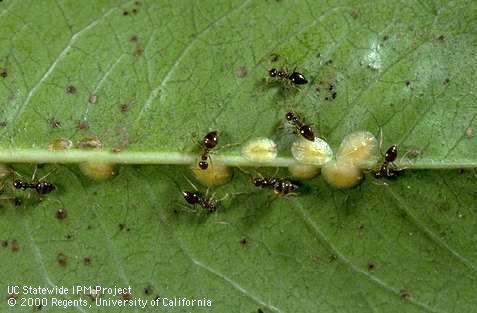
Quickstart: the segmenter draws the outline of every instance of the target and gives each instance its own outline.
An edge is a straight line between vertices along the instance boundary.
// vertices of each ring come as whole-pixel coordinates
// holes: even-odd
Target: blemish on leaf
[[[58,253],[57,257],[57,261],[59,265],[64,267],[65,266],[67,265],[69,257],[62,253]]]
[[[120,107],[120,111],[123,113],[127,113],[129,110],[129,105],[127,104],[122,104]]]
[[[7,124],[5,121],[1,121],[3,122],[0,122],[0,128],[4,128],[8,125]]]
[[[132,37],[131,35],[130,42],[134,43],[138,42],[139,39],[137,35],[133,35]]]
[[[0,68],[0,77],[5,78],[8,76],[8,73],[6,68]]]
[[[92,104],[96,104],[98,100],[98,96],[94,94],[90,95],[90,96],[88,100],[88,102]]]
[[[76,87],[74,85],[71,85],[67,86],[65,90],[66,90],[66,93],[71,94],[75,94],[77,91]]]
[[[66,240],[71,240],[73,237],[73,235],[71,234],[67,234],[65,237]]]
[[[371,271],[375,269],[376,268],[376,264],[375,262],[370,260],[369,262],[368,260],[367,267],[369,271]]]
[[[355,10],[357,9],[353,10],[351,13],[351,17],[354,19],[357,19],[358,18],[360,14],[359,10]]]
[[[383,41],[387,41],[389,38],[389,36],[388,35],[384,35],[383,37]]]
[[[56,211],[55,215],[57,219],[62,220],[66,218],[67,217],[67,213],[66,209],[62,208],[61,208]]]
[[[258,308],[257,311],[257,313],[264,313],[264,311],[260,308]]]
[[[8,241],[6,240],[0,240],[0,245],[5,248],[8,247]]]
[[[130,13],[126,10],[125,9],[122,13],[123,16],[128,16],[129,14]]]
[[[411,81],[407,80],[406,79],[405,83],[407,87],[410,87],[411,85]]]
[[[438,38],[439,41],[443,42],[445,40],[445,36],[444,35],[440,35]]]
[[[12,252],[18,252],[20,249],[20,247],[16,240],[13,240],[12,239],[11,244],[10,248]]]
[[[17,206],[21,206],[22,204],[22,199],[19,197],[15,197],[14,201],[14,205]]]
[[[138,12],[139,11],[135,8],[131,10],[131,13],[134,15],[136,15]]]
[[[448,79],[447,77],[445,80],[444,78],[443,84],[447,86],[449,85],[450,81],[449,77]]]
[[[91,256],[85,256],[84,258],[83,256],[83,261],[84,265],[90,265],[92,261],[92,260]]]
[[[134,50],[134,56],[139,57],[143,55],[144,51],[144,47],[142,43],[137,43]]]
[[[82,130],[86,129],[90,129],[88,128],[90,127],[88,122],[84,121],[80,121],[78,124],[77,128]]]
[[[405,300],[409,299],[411,295],[409,290],[404,288],[402,290],[401,288],[399,294],[401,299]]]
[[[247,68],[243,66],[237,69],[235,73],[237,77],[242,78],[246,76],[247,76],[248,72]]]
[[[10,293],[12,294],[8,294],[7,299],[14,299],[16,300],[18,298],[19,294],[15,293]]]
[[[129,293],[125,293],[120,296],[123,300],[131,300],[132,298],[131,294]]]
[[[239,242],[242,247],[246,247],[246,246],[248,242],[246,238],[244,238],[239,241]]]
[[[473,137],[474,135],[474,128],[472,127],[467,127],[465,130],[465,137],[469,139]]]
[[[121,231],[125,230],[123,231],[129,232],[130,230],[129,226],[128,228],[126,224],[122,223],[121,222],[118,226],[119,230]]]
[[[147,286],[143,289],[144,293],[144,294],[149,295],[151,295],[153,292],[153,287],[150,285]]]

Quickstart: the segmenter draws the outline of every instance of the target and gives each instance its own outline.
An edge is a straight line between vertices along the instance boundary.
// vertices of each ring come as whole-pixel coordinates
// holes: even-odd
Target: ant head
[[[398,151],[396,145],[393,145],[386,151],[385,156],[385,161],[388,162],[394,162],[396,160]]]
[[[315,139],[314,133],[310,125],[304,125],[300,127],[300,134],[306,139],[310,141],[314,141]]]
[[[208,162],[205,160],[203,160],[199,162],[198,165],[200,169],[205,170],[208,168]]]
[[[190,204],[197,204],[200,200],[201,195],[197,192],[182,192],[184,199]]]
[[[252,182],[256,187],[260,187],[264,185],[265,185],[265,181],[267,181],[263,178],[259,177],[254,177],[252,178]]]
[[[269,76],[274,77],[276,77],[279,73],[279,71],[275,68],[273,68],[269,70]]]
[[[13,184],[13,187],[16,189],[20,189],[24,188],[24,182],[20,180],[15,180]]]
[[[203,141],[203,145],[208,149],[213,149],[218,143],[218,135],[217,131],[211,131],[204,136]]]
[[[295,113],[290,111],[286,113],[286,118],[288,121],[292,121],[292,120],[296,119],[296,115],[294,114]]]

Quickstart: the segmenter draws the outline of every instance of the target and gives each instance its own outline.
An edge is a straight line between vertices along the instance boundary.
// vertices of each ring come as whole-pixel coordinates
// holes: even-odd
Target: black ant
[[[198,212],[197,207],[202,208],[205,213],[208,214],[214,213],[218,209],[219,203],[223,201],[229,197],[229,193],[220,199],[215,199],[215,192],[209,197],[209,190],[204,194],[198,191],[197,187],[186,177],[185,178],[194,189],[194,191],[182,191],[182,194],[187,203],[193,206],[193,210],[188,210],[194,212]]]
[[[269,188],[273,189],[274,193],[278,195],[283,196],[295,192],[300,186],[296,182],[290,181],[286,179],[270,177],[252,177],[252,181],[255,186],[262,188]]]
[[[30,189],[34,189],[36,190],[38,194],[46,194],[50,193],[56,189],[54,185],[48,182],[28,182],[20,180],[16,180],[13,184],[14,188],[24,190]]]
[[[198,165],[200,169],[204,170],[208,168],[209,164],[208,163],[208,159],[210,158],[209,153],[218,143],[218,135],[217,131],[211,131],[205,135],[202,140],[203,152],[201,156],[201,161],[199,161]]]
[[[28,189],[34,189],[40,195],[48,194],[52,192],[56,189],[55,185],[49,182],[43,180],[48,177],[52,172],[49,173],[43,177],[38,180],[35,180],[35,177],[38,166],[36,166],[30,182],[26,181],[20,179],[13,182],[13,186],[15,189],[19,189],[24,191]]]
[[[299,117],[293,112],[292,113],[291,111],[286,113],[286,118],[289,122],[293,124],[302,136],[306,139],[310,141],[314,141],[315,139],[314,133],[312,129],[311,125],[305,124],[301,121]]]
[[[375,177],[378,178],[384,178],[382,177],[390,178],[394,178],[400,175],[403,171],[403,169],[399,168],[396,167],[393,162],[396,160],[398,154],[398,150],[396,145],[393,145],[386,151],[383,162],[380,167],[378,171],[375,172]]]
[[[268,71],[269,76],[273,78],[282,79],[280,80],[288,81],[293,84],[296,85],[303,85],[308,83],[308,81],[304,76],[304,75],[294,70],[291,74],[285,69],[279,69],[273,68]]]
[[[198,205],[204,209],[208,214],[215,212],[217,208],[218,201],[213,199],[210,197],[205,196],[201,193],[197,191],[183,191],[182,193],[184,198],[189,204],[194,205]]]

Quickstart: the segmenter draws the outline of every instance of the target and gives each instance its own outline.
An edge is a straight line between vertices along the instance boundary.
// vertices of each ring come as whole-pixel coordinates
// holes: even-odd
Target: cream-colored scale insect
[[[262,162],[272,160],[277,157],[277,144],[272,140],[268,138],[260,137],[251,140],[243,146],[241,153],[243,157],[249,160],[258,162]]]
[[[370,169],[376,166],[378,158],[377,159],[378,142],[374,135],[366,131],[358,131],[350,134],[344,138],[339,148],[335,159],[323,165],[322,172],[324,179],[332,186],[338,188],[350,188],[360,183],[363,177],[363,169]]]

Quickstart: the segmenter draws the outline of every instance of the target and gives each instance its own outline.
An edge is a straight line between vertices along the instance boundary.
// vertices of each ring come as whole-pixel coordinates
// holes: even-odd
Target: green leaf
[[[150,305],[153,298],[211,299],[212,307],[162,307],[164,312],[286,312],[474,312],[477,271],[475,185],[477,160],[475,86],[477,68],[476,3],[472,1],[294,1],[33,1],[5,0],[0,2],[0,163],[26,162],[13,168],[29,181],[37,163],[54,163],[38,169],[36,178],[50,174],[47,178],[58,190],[41,198],[35,193],[13,189],[10,177],[3,180],[0,207],[0,236],[2,311],[32,311],[29,307],[18,308],[24,299],[47,298],[47,312],[64,312],[52,299],[83,300],[93,307],[76,307],[80,311],[118,311],[117,307],[97,307],[89,296],[70,294],[74,285],[132,288],[130,298],[150,301],[147,309],[123,308],[136,311],[158,311]],[[188,167],[156,164],[189,164],[196,161],[201,137],[210,129],[220,130],[220,145],[239,144],[212,156],[213,162],[234,165],[258,165],[239,157],[240,145],[252,138],[263,136],[285,142],[285,136],[277,128],[290,108],[300,113],[336,151],[343,137],[356,130],[383,132],[383,149],[396,142],[402,154],[417,151],[410,170],[400,179],[385,184],[368,175],[362,184],[351,190],[335,190],[318,178],[306,183],[310,190],[296,196],[278,197],[268,190],[257,190],[242,171],[235,171],[233,181],[215,190],[217,198],[232,195],[209,217],[173,212],[184,204],[180,190],[192,189],[185,177],[192,177]],[[297,90],[266,84],[267,69],[286,65],[303,73],[311,83]],[[118,175],[108,181],[96,182],[82,175],[75,164],[83,161],[157,165],[121,165]],[[9,285],[44,287],[63,286],[70,289],[69,295],[29,295],[21,291],[14,309],[7,304]],[[61,138],[72,141],[73,148],[65,152],[49,152],[48,145]],[[99,138],[102,150],[79,150],[81,140]],[[284,167],[292,162],[287,151],[267,165]],[[60,207],[67,211],[64,220],[55,217]],[[102,294],[101,299],[119,300],[121,296]],[[23,203],[16,207],[11,198],[20,197]]]

